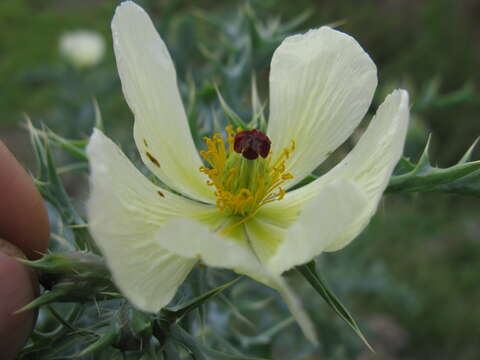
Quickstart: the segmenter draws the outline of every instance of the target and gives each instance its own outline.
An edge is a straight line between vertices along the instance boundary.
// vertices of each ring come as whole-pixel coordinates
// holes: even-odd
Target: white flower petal
[[[124,95],[135,117],[134,132],[135,141],[144,162],[164,183],[182,193],[197,199],[213,202],[213,191],[206,184],[206,178],[198,171],[202,163],[192,139],[184,108],[179,94],[175,69],[166,46],[160,37],[149,17],[143,9],[131,1],[126,1],[117,7],[112,23],[112,28],[115,54]]]
[[[201,260],[210,266],[226,268],[232,269],[239,273],[251,275],[257,279],[257,273],[262,278],[263,269],[258,259],[246,242],[243,233],[243,227],[238,228],[239,235],[235,239],[220,235],[212,231],[208,226],[197,221],[185,218],[172,218],[163,225],[156,233],[156,240],[159,245],[180,256],[188,258],[196,258]]]
[[[366,194],[369,200],[370,206],[349,230],[335,242],[329,245],[325,251],[335,251],[341,249],[353,240],[368,224],[371,218],[375,213],[382,196],[389,182],[392,173],[403,152],[409,121],[409,100],[408,93],[404,90],[397,90],[388,96],[378,110],[375,117],[355,148],[339,165],[326,175],[325,183],[337,177],[353,179],[362,189]]]
[[[287,162],[287,168],[295,177],[287,183],[286,187],[292,186],[310,173],[350,136],[369,108],[377,83],[376,66],[355,39],[346,34],[327,27],[322,27],[303,34],[289,37],[282,42],[273,55],[270,76],[270,117],[267,134],[271,138],[273,154],[278,154],[294,140],[296,144],[296,149]]]
[[[350,228],[369,205],[368,200],[357,185],[347,180],[340,179],[323,187],[319,194],[305,205],[296,221],[284,233],[284,238],[272,257],[268,259],[267,266],[274,274],[280,274],[294,266],[308,262],[318,255],[333,242],[343,235],[346,229]]]
[[[376,115],[371,121],[367,129],[353,150],[338,165],[325,175],[308,185],[288,193],[282,201],[269,204],[263,207],[259,213],[261,217],[271,221],[277,217],[285,223],[292,222],[292,216],[283,219],[277,215],[282,213],[291,214],[301,210],[306,203],[319,195],[327,185],[343,179],[354,182],[368,200],[368,206],[356,214],[356,219],[350,227],[344,229],[343,233],[334,241],[325,244],[325,251],[335,251],[345,246],[361,232],[374,214],[383,193],[388,184],[392,172],[402,153],[408,126],[409,114],[408,93],[404,90],[396,90],[386,98],[384,102],[379,108]]]
[[[168,303],[189,272],[195,261],[173,254],[155,243],[155,234],[161,224],[173,216],[196,216],[209,211],[208,207],[178,196],[154,185],[138,171],[114,143],[99,130],[95,130],[90,140],[87,150],[91,168],[90,185],[91,193],[87,205],[90,232],[104,255],[116,285],[129,300],[141,310],[155,312]]]
[[[308,339],[315,343],[318,341],[314,327],[299,300],[289,288],[285,280],[277,274],[273,274],[261,261],[260,257],[253,250],[252,244],[242,236],[243,226],[238,228],[239,234],[237,240],[218,235],[210,230],[204,224],[184,218],[172,218],[161,227],[155,237],[161,246],[185,258],[200,258],[209,266],[229,268],[239,273],[247,275],[264,284],[277,290],[284,299],[296,320]]]

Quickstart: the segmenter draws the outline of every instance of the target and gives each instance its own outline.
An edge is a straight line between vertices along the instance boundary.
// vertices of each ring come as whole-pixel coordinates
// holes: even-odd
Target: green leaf
[[[265,104],[262,105],[259,97],[258,92],[257,84],[255,75],[252,72],[251,83],[251,102],[253,117],[248,126],[252,128],[256,128],[262,131],[262,132],[266,132],[267,128],[267,124],[264,112]]]
[[[213,360],[267,360],[263,358],[245,356],[243,355],[237,355],[227,354],[207,347],[203,345],[200,345],[200,347],[209,358]]]
[[[458,162],[453,166],[446,168],[440,168],[432,166],[429,158],[430,136],[424,150],[417,164],[404,157],[401,158],[397,166],[397,170],[400,174],[392,176],[385,193],[402,193],[425,192],[438,192],[459,194],[480,197],[480,161],[470,161],[479,139],[476,140]],[[318,178],[316,175],[310,174],[289,190],[290,191],[307,185]]]
[[[95,128],[99,128],[98,129],[104,131],[103,120],[100,108],[96,98],[94,98],[93,97],[92,102],[94,108],[95,120]]]
[[[83,219],[77,212],[59,177],[57,168],[51,153],[49,144],[53,141],[61,141],[54,137],[53,140],[50,132],[50,136],[47,130],[39,130],[33,127],[27,117],[27,124],[35,153],[39,172],[36,182],[38,188],[44,199],[48,201],[56,208],[62,219],[65,225],[72,227],[72,231],[75,236],[75,242],[77,247],[82,250],[91,249],[91,239]],[[81,154],[80,145],[71,146],[70,149],[76,148]],[[63,148],[68,151],[69,147]],[[64,140],[68,143],[70,141]]]
[[[194,359],[207,360],[266,360],[264,359],[255,357],[251,357],[237,354],[233,355],[224,353],[210,348],[196,341],[196,339],[185,331],[184,329],[177,325],[172,326],[171,333],[173,339],[179,343],[188,350],[190,351]]]
[[[68,289],[56,289],[54,290],[45,292],[40,296],[34,299],[33,301],[16,311],[15,310],[15,314],[19,313],[36,308],[40,306],[52,303],[60,300],[65,298],[68,294]]]
[[[271,343],[273,337],[283,330],[287,327],[295,323],[295,319],[291,316],[275,324],[269,328],[260,333],[256,335],[251,337],[243,336],[239,339],[243,347],[250,347],[256,345],[263,345]]]
[[[189,334],[183,329],[179,325],[175,325],[170,328],[172,338],[190,352],[194,360],[208,360],[206,355],[201,348],[197,342],[194,337]]]
[[[41,258],[34,261],[23,259],[17,259],[22,263],[37,270],[42,274],[60,274],[64,276],[69,276],[75,278],[87,278],[110,279],[110,274],[106,266],[103,258],[97,255],[87,252],[82,252],[53,253],[45,255]]]
[[[432,166],[428,155],[429,149],[430,137],[424,151],[417,164],[410,163],[410,170],[399,175],[392,176],[385,193],[391,193],[428,192],[442,192],[463,194],[480,197],[480,182],[477,174],[480,169],[480,161],[470,161],[473,152],[478,141],[478,138],[456,164],[447,168],[441,168]]]
[[[185,315],[198,307],[211,298],[215,296],[238,281],[242,277],[238,277],[233,280],[215,288],[193,299],[186,304],[179,307],[175,309],[163,309],[162,312],[171,322],[176,321],[180,319]]]
[[[326,282],[316,270],[315,261],[311,261],[310,263],[299,266],[296,268],[312,286],[317,292],[327,303],[333,311],[349,325],[369,349],[373,352],[375,352],[368,342],[353,318],[346,308],[329,288]]]
[[[311,174],[310,174],[296,184],[290,189],[288,190],[291,191],[297,189],[309,184],[310,183],[319,178],[318,177],[318,176]]]
[[[235,127],[239,127],[243,129],[248,129],[248,125],[242,120],[226,102],[220,92],[217,86],[218,85],[215,85],[215,89],[222,109],[230,121]]]
[[[106,333],[103,334],[98,336],[97,340],[93,342],[93,343],[76,355],[75,356],[75,357],[79,357],[94,353],[107,347],[113,344],[117,339],[119,335],[117,331],[113,329],[109,329]]]

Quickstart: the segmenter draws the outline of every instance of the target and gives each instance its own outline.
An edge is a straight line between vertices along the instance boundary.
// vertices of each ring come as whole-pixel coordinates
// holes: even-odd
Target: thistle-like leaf
[[[248,125],[242,120],[226,102],[219,90],[217,86],[215,86],[215,87],[220,104],[222,109],[227,117],[235,127],[239,127],[243,129],[248,129]]]
[[[403,156],[400,160],[396,168],[401,174],[392,176],[385,193],[435,192],[452,193],[480,197],[480,160],[474,161],[470,161],[479,139],[476,140],[458,162],[454,165],[447,168],[432,167],[429,156],[430,136],[424,150],[420,158],[416,164]],[[318,178],[315,174],[310,174],[293,187],[291,190],[307,185]]]
[[[60,274],[64,277],[73,278],[87,278],[109,280],[110,278],[110,274],[102,257],[88,252],[68,252],[64,253],[52,253],[44,256],[38,260],[32,261],[24,259],[19,259],[19,261],[30,267],[35,269],[40,272],[40,275],[45,274]]]
[[[233,280],[228,282],[213,289],[193,299],[186,304],[177,307],[172,309],[163,309],[162,313],[171,323],[180,319],[185,315],[195,309],[202,305],[202,304],[218,294],[238,281],[242,277],[238,277]]]
[[[58,171],[50,150],[49,144],[53,139],[47,135],[47,131],[35,129],[29,120],[27,124],[30,134],[31,141],[36,155],[37,165],[39,172],[36,182],[39,190],[43,197],[53,205],[58,211],[65,225],[72,226],[72,230],[75,236],[75,243],[78,248],[82,250],[91,249],[90,235],[84,226],[85,222],[77,212],[58,175]]]
[[[375,352],[368,342],[355,321],[346,308],[337,297],[329,288],[326,282],[316,270],[315,261],[311,261],[310,263],[299,266],[296,268],[300,273],[312,286],[317,292],[323,298],[333,311],[351,327],[357,335],[372,352]]]
[[[480,184],[479,179],[476,175],[480,169],[480,161],[470,161],[473,152],[478,141],[478,138],[462,157],[457,164],[446,168],[441,168],[432,166],[428,155],[429,151],[430,137],[424,151],[417,164],[410,163],[410,169],[399,175],[392,176],[388,187],[386,193],[397,193],[401,192],[405,193],[414,192],[441,192],[467,194],[474,196],[480,196]],[[409,160],[403,160],[403,167],[407,162]]]
[[[262,105],[258,92],[257,84],[255,75],[252,73],[251,88],[251,103],[253,116],[252,119],[248,125],[252,128],[256,128],[262,131],[262,132],[266,132],[267,124],[264,112],[265,104]]]
[[[97,352],[113,344],[118,338],[119,334],[116,329],[112,328],[103,334],[99,335],[97,339],[93,343],[76,355],[76,357],[80,357]]]
[[[36,298],[31,302],[18,310],[14,313],[21,313],[25,311],[33,309],[41,306],[60,301],[68,296],[68,289],[56,289],[54,290],[45,292],[40,296]]]
[[[176,326],[172,326],[171,333],[173,339],[191,353],[194,359],[209,360],[264,360],[266,359],[235,354],[235,355],[223,353],[223,352],[212,349],[206,346],[199,342],[192,336],[179,326],[175,325]]]

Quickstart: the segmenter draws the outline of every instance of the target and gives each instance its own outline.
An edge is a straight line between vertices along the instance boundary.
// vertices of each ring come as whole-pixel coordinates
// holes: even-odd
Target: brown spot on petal
[[[143,142],[146,148],[147,146],[148,148],[148,143],[145,138],[144,140],[143,138]]]
[[[165,196],[161,191],[157,191],[158,195],[162,197],[163,199]]]
[[[146,151],[146,155],[153,164],[160,168],[160,164],[159,162],[151,153],[147,152]]]

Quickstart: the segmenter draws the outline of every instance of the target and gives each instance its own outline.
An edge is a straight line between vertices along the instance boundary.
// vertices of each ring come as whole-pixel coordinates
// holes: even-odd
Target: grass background
[[[386,197],[377,215],[364,233],[343,251],[322,256],[320,260],[329,281],[357,316],[382,359],[477,359],[480,352],[479,270],[480,248],[480,223],[478,199],[434,194],[404,196],[392,195]],[[276,17],[285,23],[308,10],[309,16],[293,32],[338,22],[342,24],[339,28],[355,37],[373,58],[379,69],[379,87],[372,107],[377,107],[388,91],[395,87],[406,87],[411,94],[413,106],[407,153],[415,159],[419,156],[427,137],[431,132],[433,164],[449,165],[459,158],[480,133],[479,109],[480,2],[475,0],[444,0],[404,1],[398,0],[282,1],[250,1],[257,22],[267,23]],[[32,154],[26,134],[21,128],[22,112],[27,112],[36,124],[43,122],[62,135],[77,138],[87,137],[93,124],[92,96],[98,100],[108,132],[130,144],[132,117],[122,97],[113,57],[109,24],[118,1],[96,0],[2,0],[0,4],[0,136],[27,167],[32,167]],[[234,27],[231,22],[246,5],[245,1],[153,1],[138,1],[149,11],[170,48],[180,79],[186,81],[189,74],[204,73],[198,83],[206,98],[211,95],[207,76],[217,77],[215,68],[205,71],[209,65],[202,48],[228,47],[221,39]],[[79,28],[95,30],[104,35],[107,43],[107,55],[97,67],[81,71],[73,70],[58,54],[58,40],[61,33]],[[332,331],[324,324],[335,321],[316,300],[307,300],[309,309],[320,325],[324,353],[332,359],[367,359],[371,357],[341,323]],[[255,69],[262,98],[267,98],[268,60],[274,47],[262,46],[252,50],[250,71]],[[78,184],[84,180],[66,178],[72,195],[82,194]],[[220,78],[221,91],[239,92],[232,79],[223,82]],[[233,106],[242,114],[243,99]],[[257,352],[275,354],[274,350],[261,348]],[[313,298],[306,289],[305,299]]]

